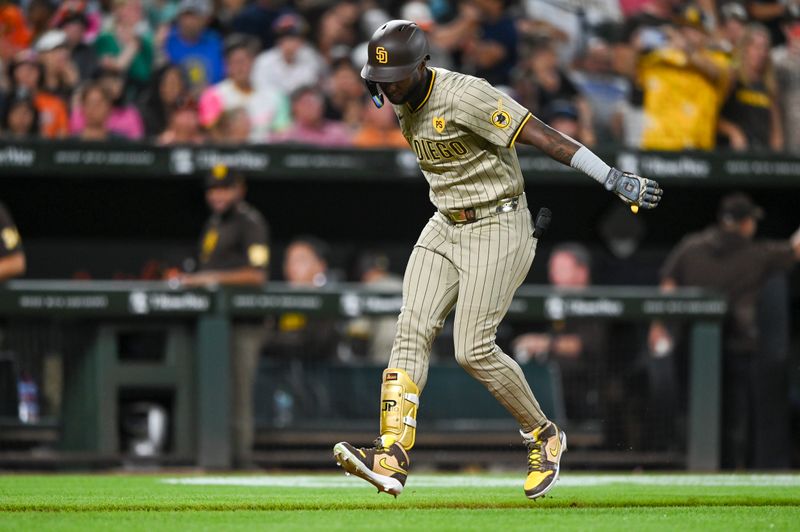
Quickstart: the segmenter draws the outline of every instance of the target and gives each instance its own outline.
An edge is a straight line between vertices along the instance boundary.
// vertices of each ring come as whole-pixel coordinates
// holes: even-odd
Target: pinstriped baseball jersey
[[[404,369],[422,391],[426,383],[430,348],[447,315],[455,308],[454,337],[456,360],[512,413],[526,433],[543,424],[546,419],[518,364],[495,344],[496,329],[509,307],[514,293],[525,277],[535,254],[535,240],[532,235],[532,220],[526,204],[521,202],[518,210],[485,217],[472,223],[455,225],[439,212],[429,220],[414,248],[404,276],[403,301],[389,367]],[[483,206],[523,193],[524,184],[513,143],[531,116],[528,110],[481,79],[435,67],[428,85],[426,97],[412,110],[409,105],[395,106],[404,135],[416,152],[419,164],[430,185],[432,202],[441,211]]]
[[[432,345],[450,313],[454,311],[453,340],[456,362],[484,387],[515,417],[525,435],[549,423],[519,365],[496,344],[497,329],[534,260],[537,240],[533,235],[533,223],[525,196],[496,208],[500,200],[523,195],[524,182],[514,147],[515,140],[532,116],[528,110],[481,79],[439,68],[429,68],[423,80],[408,73],[424,64],[425,59],[407,59],[415,53],[423,58],[427,49],[422,32],[414,24],[400,20],[390,22],[378,29],[369,44],[370,57],[362,72],[376,103],[380,103],[378,88],[388,97],[413,94],[414,104],[394,105],[403,134],[417,155],[419,165],[429,183],[431,202],[438,208],[425,226],[411,253],[403,278],[403,299],[388,365],[390,373],[402,370],[413,383],[403,384],[402,407],[398,401],[382,401],[382,411],[393,411],[392,416],[381,414],[381,436],[375,447],[389,446],[394,441],[411,449],[419,400],[411,401],[410,395],[420,398],[426,385]],[[529,498],[543,494],[543,481],[557,469],[541,474],[535,447],[529,455],[529,475],[525,485]],[[382,400],[394,385],[387,380],[382,383]],[[340,465],[346,468],[347,456],[337,454],[338,444],[334,452]],[[397,425],[412,438],[395,439]],[[370,475],[353,473],[379,486]],[[397,64],[391,62],[390,55],[398,53]],[[484,208],[454,213],[471,207]],[[384,83],[379,78],[396,80]]]
[[[440,68],[431,68],[433,73],[425,100],[414,110],[407,104],[394,106],[404,135],[416,153],[420,167],[430,186],[431,201],[441,211],[454,210],[491,204],[501,199],[520,195],[525,187],[514,145],[517,136],[531,115],[527,109],[482,79]]]

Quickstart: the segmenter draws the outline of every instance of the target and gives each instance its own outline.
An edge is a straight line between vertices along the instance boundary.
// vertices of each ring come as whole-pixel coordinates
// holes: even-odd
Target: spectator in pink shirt
[[[293,124],[288,130],[276,136],[276,141],[290,142],[324,146],[350,146],[352,134],[341,122],[326,120],[324,116],[324,98],[320,90],[312,86],[299,89],[292,94],[291,105]]]
[[[289,100],[278,90],[268,87],[256,90],[251,83],[251,74],[254,60],[258,52],[259,41],[254,37],[235,33],[225,40],[225,61],[227,76],[224,80],[206,89],[202,94],[199,101],[199,111],[202,125],[210,130],[217,129],[220,121],[225,113],[241,108],[246,110],[250,123],[249,142],[262,143],[269,141],[273,135],[285,129],[290,122]]]
[[[125,101],[125,79],[122,74],[111,70],[102,70],[97,77],[98,84],[104,88],[112,99],[113,106],[106,125],[109,132],[130,140],[138,140],[144,138],[144,125],[138,109]],[[80,101],[73,102],[73,108],[70,118],[70,130],[73,135],[78,134],[84,129],[86,120]]]
[[[85,124],[78,137],[84,141],[107,141],[120,139],[119,136],[109,131],[107,124],[112,107],[112,100],[106,90],[99,82],[87,84],[81,92],[81,102],[86,110],[85,115]]]

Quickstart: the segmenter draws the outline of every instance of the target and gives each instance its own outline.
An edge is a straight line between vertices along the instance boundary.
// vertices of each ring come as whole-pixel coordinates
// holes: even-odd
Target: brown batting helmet
[[[376,30],[368,44],[368,59],[361,72],[361,77],[365,79],[375,102],[380,107],[383,103],[382,96],[378,93],[376,82],[390,83],[402,80],[410,76],[419,65],[430,57],[428,42],[423,30],[418,27],[416,23],[405,20],[393,20],[386,23]]]

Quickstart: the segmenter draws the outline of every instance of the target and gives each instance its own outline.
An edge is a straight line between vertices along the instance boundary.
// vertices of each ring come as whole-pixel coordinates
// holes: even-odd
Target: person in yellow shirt
[[[718,127],[721,138],[720,143],[734,150],[781,151],[785,145],[777,83],[770,55],[770,32],[765,26],[755,23],[747,26],[735,50],[735,75],[732,81],[729,95],[722,109]]]
[[[723,52],[712,49],[709,35],[706,29],[705,18],[699,8],[690,4],[677,17],[675,26],[660,27],[658,39],[651,37],[652,47],[640,56],[637,72],[644,94],[644,128],[642,142],[642,149],[662,150],[714,149],[719,111],[726,95],[729,81],[729,59]]]
[[[32,33],[27,24],[24,13],[21,8],[15,5],[8,0],[0,0],[0,59],[7,62],[11,60],[16,53],[27,48],[31,43]]]

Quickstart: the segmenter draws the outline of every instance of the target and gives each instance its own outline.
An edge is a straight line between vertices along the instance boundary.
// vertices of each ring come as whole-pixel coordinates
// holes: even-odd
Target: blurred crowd
[[[429,33],[432,65],[466,72],[483,78],[507,91],[544,121],[588,145],[621,144],[634,148],[672,150],[718,148],[800,152],[800,31],[800,5],[794,0],[698,0],[694,3],[683,0],[460,0],[404,1],[355,0],[339,2],[320,0],[0,0],[0,134],[7,139],[35,137],[115,141],[147,139],[158,144],[239,143],[301,143],[325,146],[407,147],[391,109],[373,107],[358,73],[366,57],[366,40],[379,25],[392,17],[414,20]]]

